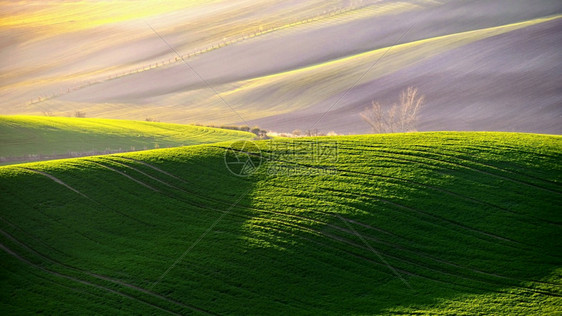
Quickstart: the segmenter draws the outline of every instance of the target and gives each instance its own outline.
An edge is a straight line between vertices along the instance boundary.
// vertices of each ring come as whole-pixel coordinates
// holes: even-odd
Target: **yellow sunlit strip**
[[[37,3],[32,1],[10,4],[17,13],[0,16],[0,28],[29,27],[42,27],[59,32],[70,30],[76,30],[108,24],[152,16],[209,3],[216,2],[216,0],[200,1],[183,1],[179,0],[157,1],[142,0],[138,1],[81,1],[67,2],[60,1]],[[9,4],[5,11],[11,11]]]
[[[244,81],[238,82],[238,87],[221,93],[224,97],[235,95],[239,93],[271,84],[277,80],[287,80],[291,81],[290,76],[306,76],[315,71],[330,71],[338,67],[351,67],[358,66],[361,59],[366,61],[389,49],[389,47],[385,47],[345,57],[305,67],[282,72],[249,79]],[[423,44],[448,42],[452,45],[458,46],[492,36],[501,34],[529,26],[557,19],[562,18],[562,14],[559,15],[499,26],[451,34],[400,44],[392,46],[392,52],[396,53],[409,48],[418,47]]]
[[[562,18],[562,14],[550,17],[542,18],[488,28],[469,31],[435,37],[391,46],[395,49],[401,49],[431,42],[442,40],[458,38],[461,39],[465,37],[481,34],[488,34],[497,32],[499,34],[528,26]],[[272,79],[291,74],[295,74],[337,65],[346,63],[363,57],[367,57],[375,55],[389,48],[390,47],[385,47],[365,52],[318,64],[292,70],[250,79],[253,80]]]

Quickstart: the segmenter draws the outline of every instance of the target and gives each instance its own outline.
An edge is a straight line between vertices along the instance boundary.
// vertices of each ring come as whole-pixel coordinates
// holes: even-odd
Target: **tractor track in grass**
[[[435,261],[439,262],[462,269],[464,269],[475,273],[492,276],[504,279],[515,281],[526,282],[523,280],[514,278],[486,272],[479,270],[465,267],[465,266],[458,265],[449,261],[438,259],[434,257],[419,252],[406,249],[402,247],[397,244],[384,242],[377,238],[366,237],[366,238],[379,243],[385,244],[388,246],[407,251],[414,254],[418,256],[425,257]],[[551,285],[560,286],[560,284],[553,283],[535,280],[529,280],[534,282],[539,283]],[[325,223],[327,226],[346,232],[346,230],[340,227]],[[402,207],[402,205],[399,205],[393,204],[398,207]],[[338,191],[344,193],[349,193],[342,191]]]
[[[437,156],[442,156],[456,159],[492,169],[514,175],[522,176],[531,179],[537,180],[541,182],[547,183],[558,187],[562,187],[562,183],[557,182],[550,180],[538,177],[521,172],[520,170],[516,171],[485,163],[481,161],[477,161],[468,159],[461,157],[462,156],[471,155],[467,152],[458,151],[453,149],[447,148],[440,148],[443,149],[439,152],[430,152],[422,150],[416,150],[412,149],[412,151],[425,154],[431,154]],[[531,186],[537,186],[554,193],[562,194],[562,192],[543,187],[533,183],[528,182],[505,176],[502,176],[515,181],[519,181],[527,184]],[[433,147],[422,145],[416,145],[414,146],[430,149]],[[527,152],[527,153],[535,155],[544,156],[543,154],[534,152]],[[454,153],[458,155],[454,155],[448,154],[443,152],[443,150]],[[525,152],[519,149],[517,150],[520,151]]]
[[[138,169],[118,161],[114,159],[109,159],[105,157],[101,159],[107,160],[124,167],[135,171],[151,179],[167,186],[174,189],[180,190],[182,190],[177,187],[161,180],[154,177]]]
[[[493,149],[495,150],[500,149],[503,151],[510,151],[515,149],[523,153],[535,155],[547,158],[556,158],[559,156],[545,153],[528,151],[529,150],[522,150],[520,147],[507,145],[503,144],[494,144],[494,147],[482,145],[472,144],[469,146],[464,148],[472,149],[478,152],[482,152],[482,149],[487,150]],[[471,153],[463,152],[459,152],[465,155]],[[449,150],[454,152],[456,150]],[[421,146],[426,146],[424,145],[418,145]]]
[[[0,217],[0,221],[6,222],[5,223],[28,236],[35,241],[38,242],[47,248],[58,253],[63,255],[67,257],[71,257],[68,254],[57,249],[48,244],[43,240],[34,236],[26,231],[20,227],[12,223],[8,220],[1,216]]]
[[[163,170],[162,169],[143,161],[124,156],[114,156],[119,158],[125,159],[131,161],[144,165],[163,174],[180,181],[187,184],[190,184],[190,182],[183,179]],[[114,157],[110,156],[106,158],[112,158]]]
[[[391,154],[418,158],[433,161],[439,163],[456,166],[465,169],[498,178],[504,180],[538,189],[552,193],[562,195],[562,192],[553,190],[536,184],[493,173],[463,164],[445,160],[443,159],[439,159],[421,155],[422,154],[438,156],[437,155],[445,156],[449,158],[453,158],[473,164],[477,164],[502,171],[506,173],[513,173],[513,172],[500,168],[467,159],[460,158],[457,156],[431,152],[425,152],[413,149],[393,151],[394,150],[383,149],[376,146],[364,145],[358,145],[355,147],[372,148],[377,150],[368,150],[374,153],[379,152]],[[430,166],[436,166],[424,162],[405,159],[401,159],[404,161],[419,163]],[[378,155],[376,156],[392,159],[399,159],[391,156],[386,156]],[[534,177],[534,179],[545,181],[544,179]],[[420,155],[413,154],[413,152],[421,154]],[[447,168],[449,170],[455,170],[457,169]],[[520,174],[524,176],[529,177],[528,175]]]
[[[492,238],[498,240],[508,242],[514,242],[512,240],[470,227],[454,221],[414,208],[382,198],[376,195],[361,193],[354,193],[336,189],[332,188],[323,188],[326,190],[341,193],[373,200],[392,206],[395,208],[406,210],[412,212],[449,224],[465,230]],[[521,248],[513,246],[504,245],[504,246],[520,250]],[[484,241],[490,242],[489,240],[483,239],[481,237],[471,236]],[[427,220],[426,223],[434,223],[431,221]],[[458,233],[458,230],[452,230]],[[436,225],[442,227],[444,226]]]
[[[18,240],[14,237],[0,229],[0,233],[17,244],[40,257],[46,260],[72,270],[83,273],[96,278],[108,281],[113,283],[122,285],[156,297],[161,298],[172,303],[181,307],[192,308],[172,299],[157,293],[151,292],[141,287],[137,286],[109,277],[94,273],[81,269],[65,264],[61,262],[46,255],[40,253],[32,247]],[[257,292],[253,292],[243,289],[241,289],[249,293],[258,294]],[[206,277],[207,276],[199,273],[199,275]],[[236,289],[241,290],[237,286]],[[194,308],[198,308],[193,306],[192,306]],[[235,287],[231,285],[233,288]]]
[[[209,314],[210,312],[201,309],[194,306],[190,306],[145,289],[116,279],[74,267],[61,262],[48,256],[44,255],[40,253],[30,246],[25,243],[20,241],[10,234],[1,229],[0,230],[0,234],[4,236],[13,242],[26,249],[30,252],[41,258],[54,264],[73,271],[80,273],[102,280],[106,281],[123,286],[165,301],[173,304],[180,307],[203,313]]]
[[[44,176],[63,186],[87,199],[93,201],[93,200],[81,192],[70,186],[59,179],[43,171],[25,167],[22,167],[22,169],[30,171]]]
[[[497,283],[486,280],[479,279],[469,275],[457,272],[448,272],[406,259],[389,254],[378,249],[384,257],[391,258],[408,266],[408,267],[415,266],[423,270],[428,270],[440,274],[454,278],[459,278],[467,281],[476,282],[493,286],[514,286],[532,292],[551,296],[562,297],[561,294],[544,291],[521,285],[520,283],[530,282],[539,283],[547,285],[559,286],[561,285],[535,280],[523,280],[485,272],[457,265],[450,262],[433,258],[414,251],[409,251],[416,255],[428,258],[444,264],[452,266],[472,272],[511,281],[516,283]],[[327,238],[368,252],[372,252],[369,248],[353,242],[346,238],[330,234],[310,228],[304,228],[297,224],[302,229],[310,230]],[[462,286],[467,288],[483,290],[485,288],[458,284],[429,277],[410,271],[402,269],[396,269],[401,272],[411,275],[421,277],[437,282],[441,282],[454,285]],[[383,268],[387,268],[385,264],[379,263]]]
[[[31,205],[27,203],[23,202],[23,199],[18,199],[24,204],[29,206],[29,208],[34,210],[50,220],[64,227],[70,231],[75,233],[84,238],[96,244],[101,245],[101,243],[82,233],[74,229],[70,226],[63,223],[63,222],[56,218],[48,214],[43,211],[38,207],[34,205]],[[17,197],[19,197],[11,192],[8,193],[13,196]]]
[[[79,194],[88,200],[92,202],[105,208],[109,209],[118,214],[128,218],[129,219],[137,222],[147,226],[153,226],[146,222],[139,220],[113,208],[103,204],[89,197],[77,190],[73,188],[61,180],[46,172],[28,168],[22,168],[22,169],[37,173],[46,177],[54,181],[59,184],[60,184],[74,192]],[[83,161],[88,161],[87,159]]]
[[[149,185],[137,179],[133,179],[132,177],[128,176],[127,178],[139,184],[142,183],[141,186]],[[203,204],[198,204],[188,203],[189,205],[203,209],[205,209],[204,208]],[[181,212],[174,211],[170,209],[169,211],[175,214],[175,215],[184,216]],[[155,226],[152,224],[150,224],[140,220],[137,219],[135,220],[148,226]],[[155,192],[170,197],[169,194],[164,194],[166,193],[159,191]],[[130,217],[130,216],[123,213],[118,213],[126,217]],[[102,203],[97,203],[101,206],[105,207],[106,206]],[[95,164],[102,166],[103,166],[103,164],[97,163]],[[185,203],[189,201],[181,201]],[[121,175],[118,171],[116,173]],[[112,209],[110,208],[108,207],[108,209]],[[91,161],[86,161],[89,162]]]
[[[181,315],[146,301],[139,299],[127,294],[96,284],[86,281],[54,271],[48,269],[35,264],[22,257],[1,243],[0,244],[0,248],[20,261],[30,267],[38,269],[48,274],[86,285],[108,292],[124,297],[142,304],[147,305],[163,312],[175,315]]]
[[[143,288],[123,282],[123,281],[112,278],[91,272],[71,266],[64,264],[57,260],[41,254],[30,246],[23,243],[19,241],[13,237],[10,237],[11,240],[23,247],[48,261],[62,266],[71,270],[83,273],[96,278],[104,280],[130,288],[167,301],[174,304],[187,309],[198,308],[194,306],[188,306],[180,302],[159,294],[154,292],[151,292]],[[253,292],[246,289],[240,288],[234,285],[229,285],[231,288],[248,293],[259,294],[258,292]],[[204,278],[209,276],[193,271],[189,271],[192,273],[196,273]],[[201,310],[202,313],[212,314],[210,311]]]
[[[94,274],[87,273],[90,275],[95,277],[98,276],[102,278],[115,283],[115,282],[119,283],[120,282],[119,280],[109,279],[109,278]],[[45,256],[39,254],[41,257],[45,258]],[[48,260],[52,261],[56,261],[49,258]],[[74,267],[67,266],[67,267],[71,269]],[[251,217],[245,217],[245,219],[249,219]],[[182,179],[175,177],[176,178],[179,180],[183,180]],[[35,253],[37,253],[35,250],[31,250]],[[26,248],[30,248],[29,246],[25,246]],[[270,228],[274,229],[272,227],[268,227],[266,228]],[[283,232],[282,230],[278,230],[278,231]],[[261,226],[265,228],[267,226]],[[258,293],[253,293],[253,292],[251,293],[256,294]],[[287,233],[286,230],[285,233]],[[60,261],[59,264],[61,264]],[[352,262],[351,260],[350,262]]]
[[[425,257],[435,261],[449,265],[460,269],[464,269],[471,272],[495,277],[518,282],[526,282],[523,280],[517,279],[498,275],[460,266],[453,263],[433,258],[430,256],[418,252],[407,250],[395,244],[383,242],[389,246],[404,250],[405,250],[418,256]],[[277,222],[281,224],[308,230],[313,233],[322,235],[330,239],[351,244],[348,240],[344,238],[331,235],[321,231],[294,223],[286,220],[266,218],[260,217],[260,219],[265,219],[271,221]],[[287,217],[293,217],[310,221],[325,225],[341,231],[350,235],[354,235],[352,232],[339,226],[313,219],[302,216],[287,215],[286,213],[262,210],[252,207],[248,207],[244,206],[245,209],[251,209],[262,213],[266,212]],[[488,281],[484,281],[472,278],[461,276],[438,270],[415,263],[409,260],[386,254],[384,254],[396,260],[404,262],[440,273],[478,282],[490,284],[496,284]],[[239,214],[235,215],[252,220],[252,217]],[[360,245],[350,242],[353,246],[367,249]],[[190,195],[194,193],[179,189],[184,192]],[[380,243],[381,240],[369,238],[372,240]],[[213,199],[216,203],[221,201]],[[540,281],[533,281],[539,283],[545,283]],[[176,197],[168,196],[172,198],[177,199]],[[555,295],[557,294],[547,293],[543,293]],[[214,209],[206,208],[215,211]],[[515,283],[510,285],[515,286]]]
[[[96,165],[100,166],[111,171],[119,174],[143,186],[155,192],[159,192],[160,191],[156,189],[151,186],[140,181],[130,176],[125,173],[105,165],[98,162],[87,159],[85,161],[89,162]]]
[[[434,218],[441,219],[454,225],[462,225],[459,227],[463,228],[486,235],[490,237],[502,240],[518,243],[520,242],[518,242],[492,234],[485,232],[469,227],[466,226],[459,223],[442,218],[435,215],[430,214],[398,203],[383,199],[379,197],[376,197],[379,201],[396,206],[402,208],[406,208],[412,211],[421,212],[423,214]],[[190,194],[194,194],[193,192],[189,192]],[[344,193],[346,192],[341,191]],[[326,213],[321,213],[324,214]],[[533,247],[535,246],[530,246]]]
[[[68,286],[60,282],[57,282],[48,278],[41,274],[32,270],[31,270],[28,275],[32,275],[33,277],[38,278],[53,285],[53,286],[57,286],[78,294],[84,295],[88,295],[97,298],[101,300],[106,300],[107,298],[99,294],[82,290]],[[112,306],[103,305],[104,308],[110,308],[116,311],[117,314],[118,309]],[[45,287],[52,291],[52,286],[47,287],[46,285],[41,285]],[[19,276],[16,273],[10,272],[12,275]]]
[[[391,277],[395,277],[395,275],[389,271],[387,266],[383,263],[362,255],[325,243],[285,230],[269,226],[262,225],[255,223],[250,224],[256,226],[269,230],[274,230],[281,233],[288,234],[315,244],[325,248],[328,248],[338,252],[341,252],[351,257],[354,257],[371,264],[381,267],[382,269],[376,271],[385,274]],[[415,277],[419,277],[425,279],[450,286],[458,286],[467,289],[473,290],[476,288],[463,285],[432,278],[412,272],[404,270],[400,268],[393,268],[397,271],[403,274]],[[318,236],[329,237],[324,234],[308,228],[303,229],[314,235]],[[289,224],[283,224],[286,226],[293,226],[297,228],[302,232],[303,228],[295,224]],[[340,244],[348,244],[336,239],[326,238]],[[372,251],[366,247],[359,245],[359,249],[365,250],[370,253]],[[347,260],[353,263],[357,264],[355,261]],[[266,219],[269,221],[274,221],[276,220]],[[477,289],[481,290],[483,289],[479,288]]]

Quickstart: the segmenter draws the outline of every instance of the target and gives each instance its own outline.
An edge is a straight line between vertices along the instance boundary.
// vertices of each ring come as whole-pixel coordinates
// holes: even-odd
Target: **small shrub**
[[[86,113],[78,110],[76,112],[75,110],[74,117],[79,118],[84,118],[86,117]]]

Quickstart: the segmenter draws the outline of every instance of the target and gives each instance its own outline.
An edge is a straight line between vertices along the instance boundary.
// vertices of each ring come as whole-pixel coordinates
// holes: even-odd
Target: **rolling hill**
[[[0,116],[0,164],[73,157],[81,156],[169,147],[174,147],[255,138],[254,134],[247,132],[196,126],[154,122],[99,119],[23,116]]]
[[[4,48],[0,56],[0,92],[2,99],[0,114],[39,114],[46,112],[61,116],[79,110],[95,117],[143,120],[147,116],[167,122],[257,125],[278,132],[313,129],[349,134],[368,133],[368,125],[361,121],[359,113],[375,99],[387,104],[395,101],[400,91],[409,86],[418,87],[428,101],[420,114],[419,130],[494,130],[561,134],[562,96],[558,78],[562,75],[560,47],[562,3],[557,0],[438,0],[389,1],[385,0],[235,1],[168,1],[166,6],[143,0],[129,10],[118,10],[126,1],[103,3],[55,1],[26,7],[26,1],[3,4],[4,10],[12,15],[0,18],[0,42]]]
[[[457,314],[532,314],[541,315],[559,312],[562,305],[562,212],[562,138],[558,136],[491,132],[485,133],[440,132],[426,133],[285,139],[254,142],[230,142],[0,167],[0,274],[0,309],[3,314],[275,314]],[[238,177],[240,169],[229,169],[232,162],[247,162],[249,158],[256,168]]]

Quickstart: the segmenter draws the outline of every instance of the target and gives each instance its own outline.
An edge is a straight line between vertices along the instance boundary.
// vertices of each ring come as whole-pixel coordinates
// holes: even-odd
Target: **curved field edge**
[[[0,116],[0,140],[3,144],[0,148],[0,156],[3,162],[14,162],[34,160],[43,160],[76,156],[152,149],[162,147],[174,147],[242,139],[252,139],[256,135],[246,132],[198,126],[155,122],[102,119],[51,117],[23,116]]]
[[[562,201],[561,138],[557,136],[507,133],[417,133],[409,134],[283,139],[255,142],[260,150],[239,144],[225,143],[0,167],[2,275],[2,309],[10,312],[83,313],[263,313],[385,314],[389,313],[466,314],[485,312],[500,314],[541,314],[559,311],[562,293],[560,244],[562,217],[558,209]],[[249,177],[236,177],[224,166],[233,153],[260,158],[260,168]]]

